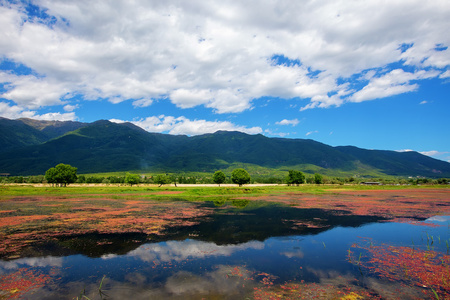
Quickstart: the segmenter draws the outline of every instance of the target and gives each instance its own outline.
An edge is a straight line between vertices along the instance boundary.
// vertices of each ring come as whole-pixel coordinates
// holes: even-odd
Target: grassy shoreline
[[[306,184],[298,186],[289,186],[282,184],[251,184],[240,187],[233,184],[223,185],[219,186],[215,184],[191,185],[187,184],[169,185],[160,186],[153,184],[141,184],[133,186],[126,185],[106,184],[73,184],[66,187],[53,187],[48,184],[0,184],[0,199],[7,196],[54,195],[54,196],[69,195],[81,195],[112,194],[118,195],[125,194],[131,196],[134,194],[142,196],[143,195],[162,196],[170,198],[174,197],[178,198],[182,197],[203,196],[228,195],[237,195],[244,194],[248,195],[290,193],[296,193],[315,194],[332,193],[341,191],[370,190],[393,190],[416,189],[441,189],[450,191],[450,186],[446,185],[384,185],[378,186],[356,185],[320,185]]]

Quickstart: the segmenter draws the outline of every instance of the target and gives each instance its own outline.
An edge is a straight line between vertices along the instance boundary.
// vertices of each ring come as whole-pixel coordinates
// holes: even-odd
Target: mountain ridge
[[[450,163],[438,160],[413,151],[409,152],[399,152],[388,150],[369,150],[351,146],[331,146],[309,139],[270,138],[260,134],[252,135],[236,131],[220,131],[196,136],[174,135],[148,132],[132,123],[115,123],[105,120],[99,120],[91,123],[40,121],[25,119],[11,120],[0,117],[0,140],[2,144],[0,151],[0,173],[9,173],[15,175],[32,175],[43,174],[49,168],[61,162],[78,167],[79,173],[89,173],[140,170],[165,170],[171,172],[210,172],[236,165],[251,165],[269,169],[286,169],[294,168],[309,172],[317,170],[325,174],[332,174],[336,173],[368,175],[372,173],[401,176],[450,177]]]

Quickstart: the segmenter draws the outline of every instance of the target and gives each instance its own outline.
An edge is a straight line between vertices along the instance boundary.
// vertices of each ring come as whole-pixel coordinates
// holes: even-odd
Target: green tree
[[[50,183],[62,186],[68,186],[66,185],[72,183],[76,182],[77,178],[77,168],[71,166],[67,164],[61,164],[63,163],[59,164],[55,167],[48,169],[45,174],[45,177],[48,183]]]
[[[157,175],[154,179],[154,183],[159,184],[159,187],[163,186],[162,185],[171,183],[171,179],[166,175]]]
[[[77,183],[84,183],[86,182],[86,178],[85,175],[79,175],[77,179]]]
[[[231,179],[233,183],[237,184],[240,186],[241,186],[250,182],[251,180],[249,173],[244,169],[240,168],[239,168],[232,171]]]
[[[137,174],[135,174],[127,173],[125,177],[125,178],[124,182],[131,185],[140,183],[140,176]]]
[[[305,176],[301,171],[289,170],[288,177],[287,175],[286,181],[288,185],[295,184],[303,184],[305,181]]]
[[[323,176],[321,174],[315,173],[314,176],[314,182],[317,184],[322,184],[323,182]]]
[[[213,178],[214,183],[218,184],[220,188],[220,184],[224,183],[226,179],[225,173],[224,172],[219,170],[214,173]]]

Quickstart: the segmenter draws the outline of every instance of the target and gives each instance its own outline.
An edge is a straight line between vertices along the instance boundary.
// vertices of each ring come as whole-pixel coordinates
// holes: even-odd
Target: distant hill
[[[262,135],[250,135],[239,132],[218,131],[216,133],[190,137],[155,133],[150,133],[130,123],[118,124],[103,120],[90,123],[37,121],[28,119],[10,120],[0,117],[0,140],[2,147],[0,151],[0,173],[9,173],[15,175],[27,175],[44,174],[47,169],[62,162],[78,167],[79,173],[87,173],[138,170],[163,170],[169,172],[210,172],[238,165],[249,165],[269,169],[277,169],[281,170],[296,169],[306,172],[319,172],[323,174],[369,175],[378,174],[405,176],[450,177],[450,163],[434,159],[415,152],[402,152],[362,149],[351,146],[334,147],[308,139],[269,138]]]

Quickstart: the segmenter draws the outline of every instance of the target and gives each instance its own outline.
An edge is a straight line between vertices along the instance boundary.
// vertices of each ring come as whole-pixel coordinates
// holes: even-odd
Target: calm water
[[[383,280],[349,262],[347,253],[355,243],[363,245],[368,243],[367,237],[375,245],[413,246],[424,249],[428,247],[444,253],[448,251],[446,241],[450,241],[450,216],[431,217],[425,223],[441,225],[436,227],[411,224],[386,222],[380,218],[365,216],[342,216],[316,209],[296,209],[279,205],[262,205],[256,208],[235,207],[230,203],[217,208],[215,214],[200,220],[199,225],[169,229],[164,235],[153,237],[150,243],[143,234],[118,235],[96,235],[80,236],[62,239],[57,243],[32,248],[28,257],[8,261],[0,260],[0,274],[10,274],[22,268],[51,276],[44,287],[32,290],[22,297],[29,299],[75,299],[83,294],[93,299],[252,299],[254,291],[287,283],[295,283],[337,286],[341,288],[350,287],[366,288],[384,298],[386,290],[405,289],[401,285]],[[365,252],[361,248],[362,259],[366,259]],[[414,291],[415,295],[420,298],[420,291]],[[214,207],[214,203],[206,203],[209,207]],[[433,245],[428,241],[433,235]],[[100,284],[102,293],[98,293]],[[410,296],[398,296],[405,299]]]

